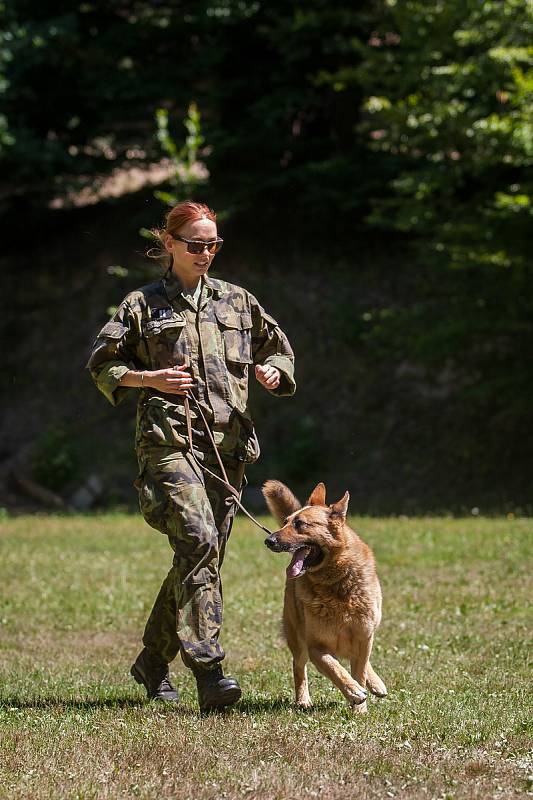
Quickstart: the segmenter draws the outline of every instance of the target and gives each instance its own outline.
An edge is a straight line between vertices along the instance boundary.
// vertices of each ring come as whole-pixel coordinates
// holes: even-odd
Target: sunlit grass
[[[290,658],[279,631],[286,556],[270,554],[262,544],[263,535],[246,520],[236,521],[224,567],[225,623],[223,633],[227,671],[239,677],[245,693],[240,705],[226,714],[203,718],[198,714],[193,679],[177,660],[172,669],[182,697],[178,709],[149,704],[127,671],[139,648],[144,623],[172,555],[165,538],[148,528],[138,517],[125,515],[81,516],[22,517],[0,522],[0,797],[288,798],[296,796],[462,798],[515,797],[532,789],[533,762],[527,752],[531,742],[531,550],[533,522],[523,519],[353,519],[354,526],[375,551],[384,594],[384,615],[372,660],[391,693],[386,701],[371,700],[367,717],[353,716],[338,691],[311,668],[311,690],[316,708],[308,714],[293,709]]]

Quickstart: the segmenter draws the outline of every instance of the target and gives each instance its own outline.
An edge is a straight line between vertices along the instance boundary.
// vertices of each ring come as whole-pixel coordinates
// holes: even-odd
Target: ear
[[[173,249],[174,241],[175,241],[171,235],[170,234],[166,234],[163,240],[163,242],[164,246],[167,251],[167,252],[172,253]]]
[[[307,502],[307,505],[325,505],[326,495],[326,491],[324,483],[320,482],[315,488],[311,494]]]
[[[338,502],[331,505],[330,507],[331,513],[339,515],[343,518],[345,518],[347,513],[349,500],[349,493],[347,490],[344,495]]]

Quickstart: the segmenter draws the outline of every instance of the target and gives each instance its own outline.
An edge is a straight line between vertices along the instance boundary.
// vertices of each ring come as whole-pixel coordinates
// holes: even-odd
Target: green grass
[[[147,702],[127,671],[139,648],[144,622],[172,557],[166,539],[147,527],[138,516],[110,515],[22,517],[0,521],[0,798],[285,798],[302,797],[353,798],[504,798],[533,794],[531,673],[532,521],[524,519],[352,519],[353,526],[375,550],[384,596],[384,614],[372,661],[389,688],[389,699],[369,701],[369,715],[353,716],[339,692],[312,668],[309,675],[315,710],[306,713],[293,708],[290,658],[279,632],[286,557],[267,552],[260,533],[248,520],[237,520],[224,564],[225,620],[223,632],[227,671],[239,677],[245,693],[240,705],[223,715],[199,716],[192,677],[177,660],[172,667],[182,700],[176,709]]]

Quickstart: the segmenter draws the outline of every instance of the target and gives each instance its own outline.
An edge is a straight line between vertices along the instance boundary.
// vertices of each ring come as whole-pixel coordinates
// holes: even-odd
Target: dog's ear
[[[346,491],[343,497],[339,501],[335,503],[330,506],[331,514],[334,515],[338,515],[345,519],[347,513],[349,500],[349,493],[350,492]]]
[[[325,505],[326,491],[324,483],[320,481],[317,485],[311,494],[308,500],[306,505]]]

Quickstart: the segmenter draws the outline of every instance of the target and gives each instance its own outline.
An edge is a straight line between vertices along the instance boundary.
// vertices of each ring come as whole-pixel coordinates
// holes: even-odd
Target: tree
[[[223,188],[233,210],[241,210],[290,192],[292,203],[307,213],[322,202],[325,187],[330,208],[355,209],[365,199],[368,180],[374,183],[380,166],[356,132],[361,102],[360,87],[329,82],[329,76],[360,59],[361,47],[374,23],[368,0],[355,10],[345,3],[310,0],[304,5],[278,0],[274,4],[252,0],[175,0],[171,2],[103,2],[55,3],[24,0],[3,9],[6,22],[0,43],[0,70],[6,79],[0,85],[3,114],[0,120],[5,173],[20,191],[33,192],[56,193],[73,181],[90,182],[92,177],[127,161],[159,158],[153,115],[159,107],[167,111],[170,134],[181,140],[181,122],[191,102],[197,103],[209,152],[208,166],[215,184]]]
[[[531,222],[531,168],[533,152],[531,47],[533,23],[528,5],[518,0],[477,2],[409,1],[383,3],[383,18],[369,40],[369,51],[352,77],[365,89],[365,115],[359,129],[367,135],[370,148],[395,167],[386,191],[374,196],[369,225],[405,233],[413,243],[420,277],[411,301],[397,308],[375,308],[370,315],[367,340],[419,363],[441,376],[447,372],[454,410],[478,440],[475,448],[481,463],[508,464],[530,454],[531,436],[516,436],[517,430],[530,431],[533,376],[527,365],[533,354],[533,270],[528,239]]]

